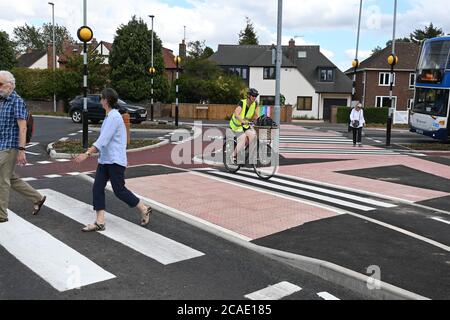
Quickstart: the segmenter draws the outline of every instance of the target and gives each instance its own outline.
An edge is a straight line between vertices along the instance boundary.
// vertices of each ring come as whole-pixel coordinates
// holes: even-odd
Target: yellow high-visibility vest
[[[241,100],[242,102],[242,109],[240,115],[241,118],[250,121],[254,116],[256,108],[256,101],[253,102],[250,106],[248,112],[246,112],[247,110],[247,99]],[[233,114],[230,121],[230,128],[235,132],[240,132],[244,131],[244,128],[247,129],[249,128],[249,125],[243,125],[236,117],[234,113]]]

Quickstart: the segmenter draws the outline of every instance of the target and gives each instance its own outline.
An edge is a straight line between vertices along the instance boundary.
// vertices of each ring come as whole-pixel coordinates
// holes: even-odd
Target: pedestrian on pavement
[[[250,145],[252,141],[256,138],[257,134],[254,128],[250,127],[249,122],[253,120],[254,122],[258,118],[258,114],[257,110],[258,106],[256,99],[260,93],[256,89],[250,88],[247,93],[247,98],[240,101],[234,112],[232,116],[229,124],[231,129],[236,136],[238,136],[237,145],[234,151],[231,155],[232,159],[231,160],[232,162],[236,162],[236,158],[238,153],[244,148],[247,143]]]
[[[25,152],[27,125],[28,111],[25,103],[15,90],[15,78],[9,71],[0,71],[0,223],[7,222],[8,218],[7,210],[8,208],[11,188],[21,194],[33,203],[32,215],[38,214],[46,198],[17,176],[15,172],[16,164],[23,166],[27,164]]]
[[[93,190],[93,207],[96,212],[96,223],[85,226],[82,230],[86,232],[105,230],[105,188],[108,181],[110,180],[115,196],[133,208],[137,208],[141,216],[141,225],[146,226],[149,222],[149,218],[152,211],[152,207],[146,207],[143,202],[125,187],[125,172],[127,164],[127,157],[126,153],[127,141],[127,135],[125,125],[122,117],[117,109],[118,95],[114,89],[110,88],[105,88],[101,94],[101,103],[106,112],[106,116],[102,125],[99,138],[93,144],[85,153],[80,154],[75,158],[75,162],[80,163],[84,161],[94,153],[99,153],[98,163]]]
[[[362,147],[362,130],[364,126],[365,122],[363,110],[361,102],[360,104],[359,102],[351,112],[350,117],[350,125],[352,129],[353,133],[353,145],[355,148],[358,143],[358,147]]]

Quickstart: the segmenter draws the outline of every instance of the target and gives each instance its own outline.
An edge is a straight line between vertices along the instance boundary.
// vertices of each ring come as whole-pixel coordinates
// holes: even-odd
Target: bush
[[[52,100],[54,89],[58,100],[64,100],[67,105],[68,100],[81,93],[82,78],[80,74],[72,71],[58,70],[55,71],[55,82],[53,76],[53,71],[48,69],[39,69],[15,68],[12,71],[16,79],[16,89],[19,95],[25,99],[32,100]]]
[[[364,108],[364,116],[366,123],[381,124],[386,124],[388,115],[389,108],[377,108],[371,107],[373,108]],[[337,111],[337,123],[348,123],[349,121],[350,113],[352,109],[348,107],[339,107]]]

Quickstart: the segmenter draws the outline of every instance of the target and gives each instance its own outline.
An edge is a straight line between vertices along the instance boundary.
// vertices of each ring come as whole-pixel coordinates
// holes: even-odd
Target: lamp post
[[[84,25],[78,29],[77,34],[79,40],[84,43],[83,56],[84,66],[83,85],[84,91],[83,110],[82,115],[83,131],[82,140],[83,148],[85,151],[88,147],[88,120],[87,97],[87,79],[88,75],[87,60],[88,62],[87,55],[87,42],[91,41],[93,37],[93,33],[92,29],[87,26],[87,3],[86,5],[87,0],[84,0],[83,10],[84,14]]]
[[[282,48],[281,44],[282,38],[282,6],[283,2],[282,0],[278,0],[278,14],[277,31],[276,64],[276,73],[275,96],[274,120],[280,126],[280,85],[281,87],[280,80],[281,75],[282,53]]]
[[[391,144],[391,134],[393,119],[393,115],[395,107],[394,102],[393,96],[394,74],[394,67],[398,62],[398,58],[395,53],[395,43],[396,29],[397,7],[397,0],[395,0],[394,5],[393,33],[392,44],[392,52],[388,59],[388,63],[391,67],[390,80],[390,105],[387,122],[386,139],[386,145],[388,148]]]
[[[175,116],[175,126],[178,126],[179,107],[179,97],[178,99],[179,87],[178,83],[179,75],[179,65],[181,62],[181,57],[179,56],[175,56],[174,61],[176,65],[176,97]]]
[[[54,101],[54,111],[56,114],[56,97],[55,80],[56,60],[56,53],[55,34],[55,27],[54,8],[54,3],[50,2],[47,3],[52,6],[52,36],[53,62],[52,60],[53,66],[53,81]]]
[[[154,15],[148,15],[151,19],[151,66],[149,70],[149,71],[151,75],[151,104],[150,115],[152,123],[154,120],[154,108],[153,93],[154,95],[153,89],[154,79],[154,75],[156,71],[154,67],[154,55],[153,57],[154,50],[154,46],[153,23]]]
[[[358,58],[359,49],[360,31],[361,26],[362,8],[362,0],[360,0],[359,18],[358,23],[357,38],[356,49],[355,58],[352,62],[352,66],[354,69],[353,81],[352,88],[352,102],[354,101],[354,97],[356,92],[356,80],[357,70],[360,64]]]

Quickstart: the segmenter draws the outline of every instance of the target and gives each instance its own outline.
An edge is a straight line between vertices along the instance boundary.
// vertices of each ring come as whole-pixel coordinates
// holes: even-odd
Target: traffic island
[[[84,152],[81,141],[79,140],[70,140],[66,141],[60,141],[49,144],[47,148],[47,151],[52,159],[69,159],[73,158],[73,156]],[[168,144],[170,140],[148,139],[132,139],[130,143],[127,147],[127,153],[141,151],[156,148]],[[90,140],[88,144],[90,146],[96,141]]]

